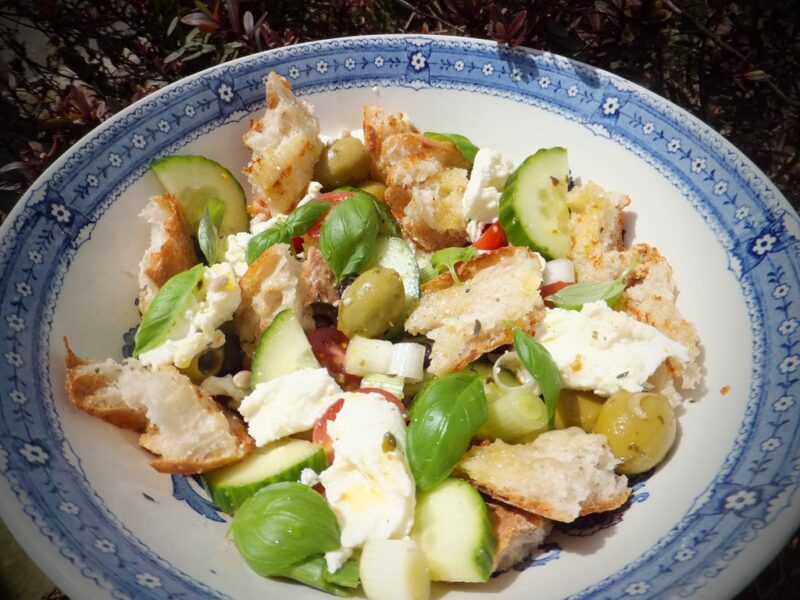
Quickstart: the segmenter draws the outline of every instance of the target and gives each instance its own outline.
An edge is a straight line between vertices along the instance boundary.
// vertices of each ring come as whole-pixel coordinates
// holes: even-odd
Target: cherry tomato
[[[301,253],[304,248],[304,243],[302,237],[298,236],[294,236],[291,240],[295,253]]]
[[[352,196],[353,192],[338,192],[335,191],[322,194],[316,197],[315,200],[323,200],[329,202],[332,207],[344,200]],[[329,211],[325,212],[306,234],[313,239],[319,239],[322,224],[327,216]]]
[[[378,388],[360,388],[355,391],[361,393],[372,393],[381,395],[388,401],[396,406],[400,411],[405,418],[407,410],[404,404],[397,396],[386,390]]]
[[[554,309],[555,305],[547,299],[547,297],[572,284],[572,282],[557,281],[546,285],[543,285],[540,289],[540,294],[543,299],[546,306]]]
[[[476,249],[485,250],[494,250],[507,245],[507,239],[504,231],[499,222],[496,222],[491,224],[473,244]]]
[[[349,343],[349,338],[335,327],[325,327],[311,330],[307,335],[314,354],[318,361],[334,375],[344,374],[344,358],[347,347]]]
[[[332,464],[334,457],[333,443],[329,435],[327,430],[329,422],[333,420],[342,408],[344,403],[344,398],[340,398],[331,405],[327,409],[316,423],[312,432],[312,442],[324,448],[329,464]]]

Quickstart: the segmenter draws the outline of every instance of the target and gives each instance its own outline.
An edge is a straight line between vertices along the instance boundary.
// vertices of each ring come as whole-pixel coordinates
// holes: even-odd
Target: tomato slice
[[[555,305],[546,298],[553,294],[554,294],[560,290],[573,284],[573,282],[556,281],[549,284],[543,285],[540,289],[540,294],[544,301],[545,305],[549,308],[555,308]]]
[[[300,253],[304,250],[304,245],[303,238],[299,236],[294,236],[291,240],[295,253]]]
[[[335,327],[325,327],[311,330],[307,335],[316,359],[334,376],[344,374],[344,359],[346,350],[349,343],[349,338]]]
[[[329,202],[332,207],[344,200],[352,196],[353,192],[342,192],[332,191],[320,195],[315,198],[315,200],[323,200]],[[330,211],[326,211],[309,230],[306,235],[307,235],[313,239],[319,239],[322,224]]]
[[[329,422],[333,421],[342,408],[344,403],[344,398],[340,398],[330,405],[314,426],[312,433],[312,442],[317,445],[321,446],[325,451],[329,464],[332,464],[334,457],[333,443],[329,435],[327,430]]]
[[[485,250],[494,250],[507,245],[507,239],[504,231],[499,222],[496,222],[491,224],[488,228],[484,230],[481,236],[472,244],[476,249]]]
[[[388,401],[396,406],[404,417],[406,417],[407,411],[405,404],[397,396],[386,390],[379,388],[372,388],[368,387],[366,388],[360,388],[355,391],[359,393],[369,393],[378,394],[384,397]]]

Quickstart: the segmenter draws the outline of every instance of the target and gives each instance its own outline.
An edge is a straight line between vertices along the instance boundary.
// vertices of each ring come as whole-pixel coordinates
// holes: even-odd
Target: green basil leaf
[[[605,301],[610,307],[614,306],[625,289],[628,277],[639,262],[636,258],[615,280],[604,282],[584,282],[572,284],[561,289],[546,298],[557,307],[567,309],[580,310],[585,304],[601,300]]]
[[[246,259],[248,266],[257,260],[262,253],[275,244],[291,242],[291,237],[284,223],[279,223],[274,226],[252,237],[248,242],[246,250]]]
[[[473,436],[487,418],[488,412],[483,380],[474,373],[461,372],[434,379],[424,386],[413,402],[410,413],[410,421],[407,431],[407,453],[411,469],[418,486],[423,490],[430,489],[448,477],[468,447]]]
[[[381,219],[372,196],[366,193],[357,193],[332,208],[325,219],[320,232],[320,249],[329,266],[339,280],[350,275],[358,273],[362,267],[366,265],[372,256],[376,243]]]
[[[231,527],[235,545],[250,567],[261,576],[282,575],[302,561],[340,548],[340,529],[335,516],[321,495],[301,483],[284,482],[266,486],[245,501],[234,516]]]
[[[459,262],[464,262],[472,259],[476,254],[476,249],[471,246],[466,247],[455,247],[445,248],[434,252],[431,256],[431,268],[420,275],[426,277],[423,282],[441,273],[446,269],[449,270],[454,283],[458,283],[459,280],[454,266]]]
[[[225,210],[225,203],[217,197],[212,197],[206,202],[198,227],[198,244],[209,265],[216,263],[219,243],[219,228],[222,222]]]
[[[150,350],[159,346],[167,339],[172,328],[183,313],[187,303],[203,277],[204,265],[199,264],[170,278],[160,289],[151,302],[135,335],[133,356],[137,357],[142,353]]]
[[[381,219],[380,234],[395,237],[402,237],[398,222],[392,214],[388,206],[373,196],[373,200],[376,208],[380,215]]]
[[[283,223],[288,232],[289,238],[300,236],[308,232],[317,222],[330,208],[330,204],[323,200],[312,200],[296,208],[288,216]]]
[[[514,348],[522,363],[537,382],[544,398],[547,411],[547,419],[548,429],[553,429],[556,407],[561,391],[561,380],[559,371],[548,350],[532,337],[517,329],[514,333]]]
[[[358,587],[360,581],[359,566],[359,556],[353,556],[338,570],[334,573],[329,572],[325,558],[321,555],[291,566],[279,575],[290,578],[310,586],[338,596],[349,596],[354,588]]]
[[[424,135],[429,138],[439,141],[448,141],[453,143],[468,163],[472,165],[479,148],[472,143],[469,139],[464,136],[459,134],[445,133],[425,132]]]

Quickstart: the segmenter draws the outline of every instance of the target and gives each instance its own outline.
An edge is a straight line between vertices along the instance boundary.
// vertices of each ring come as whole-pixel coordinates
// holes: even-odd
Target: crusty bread
[[[624,210],[630,202],[629,197],[605,191],[593,182],[571,191],[568,196],[573,237],[572,257],[578,281],[606,281],[614,279],[634,260],[640,261],[629,278],[627,290],[622,295],[621,304],[628,313],[638,320],[653,326],[670,338],[684,345],[688,350],[690,359],[686,366],[670,359],[670,373],[681,378],[682,388],[693,389],[701,380],[701,371],[697,361],[699,354],[699,340],[694,325],[682,317],[676,304],[677,292],[669,263],[656,249],[645,244],[638,244],[626,250],[624,246],[623,233]],[[669,396],[676,396],[671,382],[661,377],[654,381],[656,388]]]
[[[539,516],[489,499],[486,503],[490,512],[497,544],[494,559],[493,572],[500,572],[505,571],[521,561],[527,558],[542,544],[552,528],[552,522]]]
[[[234,323],[245,356],[251,359],[257,341],[264,330],[279,312],[288,308],[294,309],[296,315],[307,330],[313,326],[310,314],[305,308],[303,302],[307,295],[304,282],[301,277],[302,265],[291,253],[288,244],[276,244],[264,251],[257,260],[250,265],[240,281],[241,295],[241,302],[234,315]]]
[[[261,119],[252,121],[250,129],[244,136],[244,143],[252,152],[252,159],[245,170],[257,196],[247,207],[251,217],[267,217],[278,214],[286,214],[292,210],[304,195],[311,180],[314,166],[324,147],[319,137],[319,123],[310,105],[294,96],[289,82],[274,71],[268,74],[266,86],[266,110]]]
[[[166,281],[175,275],[190,268],[198,262],[190,231],[176,198],[171,194],[152,197],[140,214],[150,225],[150,245],[143,256],[139,266],[139,310],[143,314],[158,291]]]
[[[616,509],[626,501],[630,493],[625,475],[615,475],[614,468],[618,462],[610,451],[605,436],[587,433],[575,426],[562,430],[553,430],[542,434],[528,444],[510,445],[500,440],[471,448],[456,468],[479,489],[496,499],[549,519],[562,522],[572,522],[579,516]]]
[[[340,299],[336,284],[336,278],[319,249],[313,246],[305,248],[305,259],[302,265],[301,277],[305,283],[303,287],[304,293],[303,304],[307,306],[314,302],[323,302],[331,304],[337,304]]]
[[[454,284],[450,273],[446,272],[426,283],[419,304],[406,321],[405,329],[412,334],[423,334],[433,340],[430,371],[438,376],[463,368],[483,354],[513,341],[513,326],[531,334],[536,324],[544,317],[544,305],[538,291],[541,283],[543,260],[525,247],[506,247],[479,256],[461,265],[457,271],[461,283]]]
[[[363,108],[362,125],[365,145],[373,160],[372,165],[372,178],[381,181],[385,181],[386,175],[385,171],[379,167],[383,140],[392,135],[418,131],[410,123],[406,115],[402,113],[388,114],[379,106],[368,105]]]
[[[99,364],[77,357],[71,350],[66,340],[67,394],[73,404],[80,409],[117,425],[142,432],[139,439],[140,446],[159,456],[149,462],[159,472],[183,474],[199,473],[239,461],[253,449],[254,445],[238,417],[224,410],[208,395],[171,365],[153,369],[145,368],[136,359],[129,359],[121,365],[109,359]]]

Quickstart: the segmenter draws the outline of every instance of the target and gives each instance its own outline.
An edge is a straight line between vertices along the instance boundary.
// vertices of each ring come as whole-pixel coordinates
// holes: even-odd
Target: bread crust
[[[552,528],[552,523],[538,515],[515,508],[490,499],[485,502],[490,512],[497,544],[495,553],[493,571],[498,572],[506,571],[521,561],[526,559],[542,544]]]

